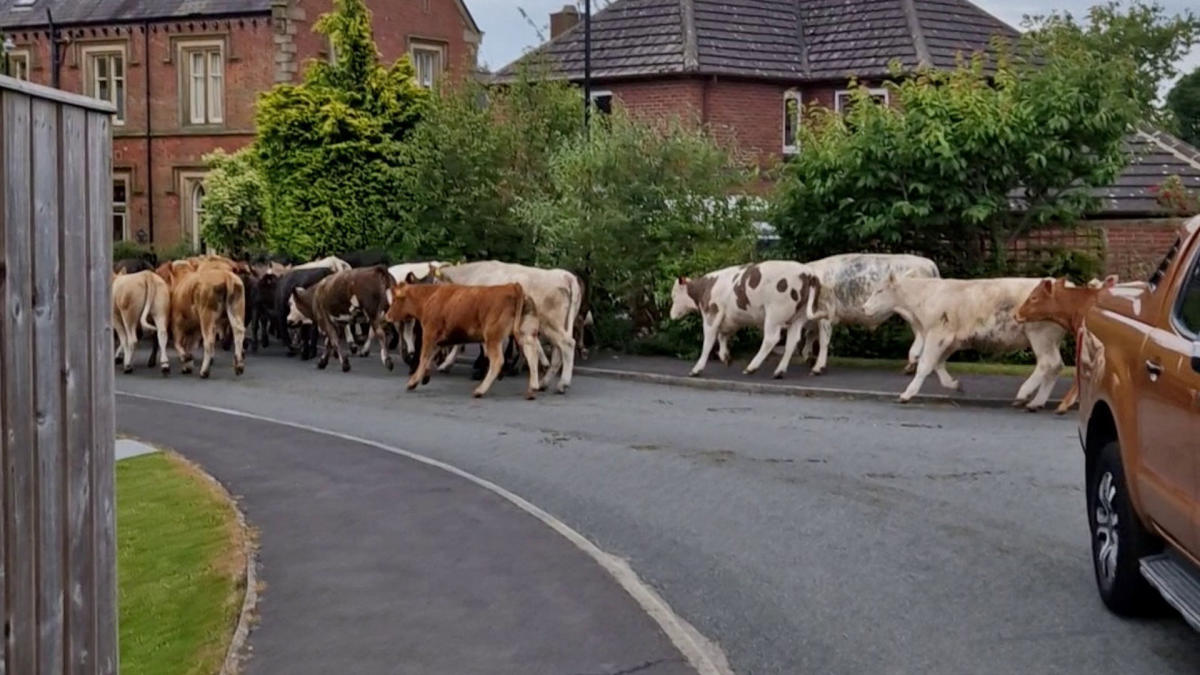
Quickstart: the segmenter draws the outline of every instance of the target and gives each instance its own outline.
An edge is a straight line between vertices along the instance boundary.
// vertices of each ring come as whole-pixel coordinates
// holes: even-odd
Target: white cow
[[[755,372],[779,342],[781,331],[787,331],[788,336],[783,357],[774,373],[775,378],[782,377],[798,343],[806,321],[825,317],[817,308],[822,291],[820,279],[808,265],[790,261],[766,261],[721,269],[696,279],[678,278],[672,290],[671,319],[677,320],[692,312],[700,312],[703,323],[703,345],[700,358],[690,372],[692,376],[700,375],[706,365],[715,341],[719,342],[719,358],[727,364],[730,359],[727,339],[741,328],[749,326],[762,327],[763,341],[759,351],[744,371],[746,375]]]
[[[876,315],[892,312],[905,313],[914,330],[924,334],[925,342],[913,380],[900,397],[900,402],[907,402],[915,396],[930,373],[936,372],[942,387],[961,391],[961,384],[948,373],[945,366],[947,359],[959,349],[968,348],[1000,352],[1032,348],[1037,360],[1035,370],[1019,389],[1013,406],[1024,405],[1031,411],[1042,408],[1049,397],[1063,364],[1059,349],[1065,330],[1052,322],[1018,323],[1014,313],[1042,280],[1035,278],[1008,278],[971,280],[904,278],[890,278],[866,303],[863,311]]]
[[[807,263],[822,282],[818,311],[826,316],[817,322],[817,328],[808,332],[801,358],[806,361],[816,341],[819,345],[816,361],[812,369],[814,375],[822,374],[827,366],[829,348],[834,325],[854,325],[873,330],[890,317],[892,312],[873,317],[863,310],[863,305],[871,295],[892,276],[896,278],[939,278],[940,274],[936,263],[926,258],[914,255],[853,253],[833,256]],[[924,336],[914,327],[914,341],[909,351],[906,372],[913,373],[922,348]],[[901,308],[898,313],[912,326],[909,318]]]
[[[540,327],[540,333],[548,339],[552,347],[549,366],[538,388],[545,390],[553,374],[559,373],[556,390],[561,394],[571,385],[575,355],[575,325],[582,302],[582,287],[577,277],[568,271],[559,269],[544,269],[497,261],[481,261],[437,268],[436,277],[455,284],[485,286],[518,283],[535,304]],[[451,363],[458,350],[453,350],[443,365]]]
[[[335,272],[339,272],[351,269],[351,266],[346,262],[334,256],[330,256],[292,267],[291,269],[308,269],[325,267],[330,269]]]

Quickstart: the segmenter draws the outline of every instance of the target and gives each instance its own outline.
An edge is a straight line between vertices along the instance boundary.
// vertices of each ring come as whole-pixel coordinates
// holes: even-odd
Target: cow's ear
[[[897,279],[896,275],[894,271],[890,271],[887,280],[887,285],[893,285],[896,283]]]
[[[431,265],[431,273],[434,278],[438,280],[444,279],[444,275],[442,270],[443,266],[441,265]]]
[[[1065,288],[1067,285],[1067,281],[1068,281],[1066,277],[1061,277],[1054,280],[1054,285],[1058,288]]]
[[[1113,275],[1109,275],[1104,279],[1103,288],[1111,288],[1115,286],[1118,282],[1118,275],[1114,274]]]
[[[686,285],[689,281],[688,277],[684,276],[679,276],[677,279],[677,284],[681,286]]]
[[[1040,285],[1042,290],[1046,292],[1052,292],[1055,285],[1056,281],[1052,279],[1043,279]]]
[[[405,278],[405,283],[411,284],[418,283],[419,281],[416,276],[414,272],[409,271]]]

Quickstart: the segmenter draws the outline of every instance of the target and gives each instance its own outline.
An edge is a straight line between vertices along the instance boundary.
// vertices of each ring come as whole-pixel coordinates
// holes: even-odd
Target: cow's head
[[[863,306],[863,312],[870,317],[882,317],[894,312],[900,300],[899,295],[899,282],[894,273],[890,273],[888,277],[868,298]]]
[[[1088,307],[1094,300],[1099,291],[1114,286],[1116,282],[1116,275],[1111,275],[1097,286],[1090,284],[1084,288],[1069,286],[1066,278],[1044,279],[1034,289],[1013,315],[1018,322],[1043,321],[1052,321],[1070,329],[1072,317]]]
[[[301,287],[296,287],[292,292],[290,299],[287,323],[291,325],[296,325],[309,322],[315,316],[313,312],[313,289],[308,289]]]
[[[669,316],[673,320],[677,320],[682,318],[693,312],[699,311],[699,306],[689,291],[689,285],[693,282],[688,277],[679,276],[673,286],[671,295],[672,303]]]
[[[415,318],[415,309],[412,294],[410,289],[418,283],[414,274],[409,272],[405,281],[394,285],[390,291],[391,301],[385,316],[391,322],[403,322]]]

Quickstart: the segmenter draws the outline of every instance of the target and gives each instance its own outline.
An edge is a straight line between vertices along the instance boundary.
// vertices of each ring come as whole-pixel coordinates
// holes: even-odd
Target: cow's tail
[[[225,283],[220,287],[223,293],[225,310],[231,329],[236,325],[241,325],[244,331],[245,314],[246,310],[245,303],[245,286],[241,279],[235,274],[231,274],[226,277]]]
[[[583,289],[582,284],[577,275],[567,272],[568,309],[565,329],[568,336],[575,338],[575,325],[576,321],[580,320],[579,315],[582,307],[583,299]]]
[[[536,318],[537,312],[535,301],[522,289],[520,289],[516,305],[513,322],[512,332],[512,336],[515,342],[519,345],[522,332],[522,327],[527,317],[532,317]]]
[[[143,282],[144,289],[143,302],[143,306],[139,321],[142,328],[147,331],[154,332],[157,330],[156,326],[148,321],[152,309],[157,299],[156,289],[149,278],[145,278]]]
[[[823,311],[818,312],[816,308],[818,304],[822,286],[820,281],[814,275],[806,285],[808,295],[806,311],[809,319],[814,320],[818,320],[827,318],[827,313]]]

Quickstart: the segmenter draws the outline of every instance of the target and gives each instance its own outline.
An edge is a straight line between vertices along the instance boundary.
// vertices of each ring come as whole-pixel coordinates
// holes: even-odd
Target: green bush
[[[264,224],[266,184],[252,148],[245,148],[231,155],[219,149],[204,158],[211,170],[205,180],[204,212],[202,224],[202,239],[211,247],[233,256],[245,256],[248,251],[262,248],[266,242],[266,229]]]
[[[142,258],[146,253],[151,252],[149,248],[128,240],[118,240],[113,242],[112,255],[112,261],[114,262],[125,259],[136,258]]]

